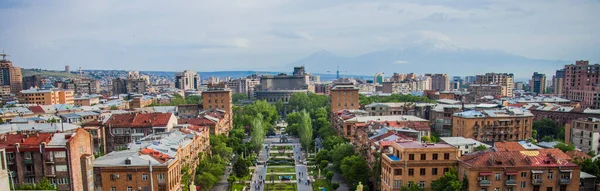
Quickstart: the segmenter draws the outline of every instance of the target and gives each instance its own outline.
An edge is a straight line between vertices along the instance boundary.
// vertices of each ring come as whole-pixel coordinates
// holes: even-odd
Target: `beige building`
[[[600,148],[600,127],[600,119],[598,118],[589,117],[587,118],[575,119],[565,125],[565,142],[572,144],[577,148],[583,150],[581,151],[586,152],[592,151],[599,154]]]
[[[79,106],[90,106],[94,105],[99,104],[99,97],[83,96],[79,97],[74,98],[74,105]]]
[[[457,137],[473,138],[478,141],[485,142],[513,141],[526,140],[532,136],[532,131],[533,115],[528,110],[517,108],[506,107],[506,108],[494,110],[484,110],[480,111],[472,110],[453,114],[452,131],[452,136]]]
[[[401,186],[406,185],[410,182],[412,182],[429,191],[432,181],[439,179],[445,172],[449,172],[450,168],[455,167],[459,156],[459,152],[457,148],[447,144],[428,144],[412,141],[410,142],[397,142],[392,144],[389,154],[382,154],[381,159],[381,187],[382,191],[393,191],[400,190]]]
[[[227,114],[231,115],[232,113],[232,93],[230,89],[224,88],[214,88],[202,92],[203,105],[203,109],[205,110],[216,109],[224,110]]]
[[[513,97],[514,80],[514,76],[513,74],[505,73],[487,73],[483,75],[477,75],[476,77],[475,84],[496,84],[500,86],[501,86],[502,90],[501,95],[505,97]]]
[[[331,111],[334,112],[345,109],[349,109],[351,110],[360,108],[359,99],[359,89],[351,83],[337,83],[331,88],[330,93],[330,97]]]
[[[11,60],[6,59],[7,54],[3,53],[0,53],[0,56],[2,56],[2,59],[0,61],[0,85],[9,87],[10,91],[10,93],[15,94],[19,93],[23,89],[22,76],[21,69],[20,67],[16,67],[11,64],[13,64]]]
[[[200,86],[201,83],[200,76],[197,72],[190,70],[184,70],[184,71],[175,75],[175,86],[177,89],[188,90],[197,90]]]
[[[431,78],[431,88],[432,90],[441,91],[450,90],[450,79],[448,75],[446,74],[426,74],[426,76],[430,76]]]
[[[25,104],[53,105],[56,104],[65,104],[74,105],[74,91],[70,90],[63,90],[53,89],[47,90],[33,89],[26,90],[22,90],[19,95],[19,102]]]

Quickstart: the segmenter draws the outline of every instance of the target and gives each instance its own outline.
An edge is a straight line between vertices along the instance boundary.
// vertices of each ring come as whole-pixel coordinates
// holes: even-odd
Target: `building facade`
[[[562,96],[563,94],[563,88],[565,81],[565,70],[563,69],[559,69],[561,70],[557,70],[555,75],[554,75],[552,80],[553,90],[553,94],[558,96]]]
[[[589,61],[580,60],[573,64],[569,65],[565,65],[564,69],[565,75],[563,91],[563,96],[568,99],[573,100],[579,101],[582,107],[588,107],[596,109],[600,109],[600,87],[598,86],[600,78],[600,64],[589,65]]]
[[[447,144],[427,144],[416,142],[397,142],[392,145],[390,154],[382,154],[381,159],[381,191],[387,191],[400,190],[401,186],[406,185],[410,182],[414,182],[421,188],[430,189],[432,181],[439,179],[445,172],[449,172],[450,168],[456,167],[457,159],[459,156],[457,148]]]
[[[0,56],[2,56],[2,60],[0,60],[0,84],[1,86],[5,86],[10,88],[10,93],[15,94],[19,93],[23,89],[21,68],[13,66],[13,62],[7,59],[6,58],[7,54],[1,52]]]
[[[184,71],[175,75],[175,86],[177,89],[188,90],[195,90],[199,89],[200,85],[201,85],[200,76],[197,72],[190,70],[184,70]]]
[[[351,83],[337,83],[331,88],[330,93],[330,103],[331,111],[335,112],[344,109],[357,109],[360,107],[359,100],[359,89]]]
[[[583,118],[572,120],[570,124],[565,125],[565,142],[575,145],[575,147],[587,153],[591,151],[595,153],[600,153],[600,146],[599,148],[600,140],[600,118],[588,117],[590,118]]]
[[[432,90],[441,91],[449,90],[451,89],[450,84],[450,79],[448,75],[446,74],[426,74],[426,76],[430,76],[431,78],[431,88]]]
[[[66,90],[52,89],[48,90],[32,89],[22,90],[19,95],[19,102],[25,104],[53,105],[56,104],[65,104],[74,105],[74,91],[70,90]]]
[[[231,115],[232,113],[232,93],[230,89],[216,88],[214,89],[210,89],[202,92],[202,97],[203,103],[202,105],[204,110],[218,109],[223,110],[228,114]]]
[[[458,177],[461,181],[466,177],[468,180],[468,191],[495,190],[553,191],[564,191],[579,190],[579,177],[580,167],[570,161],[570,157],[558,149],[540,149],[531,151],[526,150],[514,151],[490,151],[461,157],[458,162]]]
[[[514,79],[514,75],[511,73],[487,73],[483,75],[477,75],[475,80],[475,84],[496,84],[500,86],[502,90],[501,95],[505,97],[513,97]]]
[[[472,110],[453,114],[452,137],[459,137],[472,138],[478,141],[487,143],[488,142],[510,141],[525,140],[532,136],[532,131],[533,115],[527,110],[519,108],[512,108],[508,107],[503,109],[478,111]]]
[[[545,94],[546,84],[546,78],[545,74],[537,73],[539,72],[534,72],[534,73],[530,82],[531,91],[536,94]]]

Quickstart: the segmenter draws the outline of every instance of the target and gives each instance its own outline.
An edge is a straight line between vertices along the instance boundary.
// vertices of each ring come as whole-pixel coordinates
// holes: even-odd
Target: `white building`
[[[463,155],[468,153],[475,152],[475,148],[481,145],[483,145],[487,147],[488,148],[492,147],[491,146],[480,142],[475,140],[471,138],[457,137],[440,137],[440,141],[444,143],[446,143],[455,147],[459,149],[460,153],[460,155]]]
[[[185,90],[197,90],[200,85],[201,85],[200,76],[197,72],[190,70],[184,70],[184,72],[178,73],[175,76],[175,88]]]

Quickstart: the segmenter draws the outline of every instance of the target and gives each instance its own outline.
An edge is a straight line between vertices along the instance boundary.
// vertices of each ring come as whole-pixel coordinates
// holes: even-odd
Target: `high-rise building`
[[[126,94],[127,92],[127,84],[126,79],[117,78],[112,80],[112,94],[115,95],[122,94]]]
[[[553,90],[553,94],[560,96],[564,95],[563,94],[563,88],[565,80],[565,70],[563,69],[559,69],[561,70],[557,70],[555,75],[554,75],[552,80]]]
[[[580,149],[584,152],[588,153],[591,151],[595,153],[600,153],[600,129],[597,128],[600,126],[600,118],[589,117],[587,118],[582,118],[573,120],[565,125],[565,143],[573,144],[576,148]]]
[[[350,82],[346,82],[338,80],[330,90],[330,98],[331,108],[330,106],[332,112],[336,112],[343,109],[347,109],[352,110],[359,109],[360,106],[359,101],[359,90],[354,84]]]
[[[394,82],[401,82],[405,80],[406,79],[406,75],[404,74],[394,73],[392,76],[391,81]]]
[[[11,61],[5,58],[9,55],[4,53],[0,53],[0,56],[2,56],[2,60],[0,60],[0,86],[4,86],[8,87],[2,89],[10,89],[10,93],[15,94],[19,93],[23,88],[22,79],[22,75],[20,67],[14,67],[12,61]]]
[[[148,91],[149,85],[147,80],[143,78],[139,78],[137,79],[130,79],[126,80],[127,93],[142,94]]]
[[[230,89],[224,88],[214,88],[202,92],[202,97],[204,110],[217,109],[223,110],[224,111],[231,116],[232,112],[232,93]]]
[[[517,90],[525,90],[525,86],[524,82],[515,82],[514,85],[515,83],[514,89]]]
[[[428,76],[431,77],[431,90],[442,91],[450,90],[451,89],[450,84],[450,79],[448,75],[446,74],[427,74],[424,76]]]
[[[197,90],[201,84],[200,77],[200,76],[197,72],[190,70],[183,70],[185,71],[181,73],[177,73],[175,77],[175,86],[177,89],[188,90]]]
[[[233,91],[233,93],[241,93],[246,94],[248,98],[252,97],[254,94],[254,90],[256,85],[260,84],[260,80],[259,79],[245,78],[241,78],[237,79],[234,79],[227,82],[227,87]]]
[[[40,87],[44,84],[42,84],[42,80],[41,76],[37,75],[33,75],[31,76],[27,76],[23,77],[23,87],[24,89],[28,89],[34,87]]]
[[[573,100],[579,101],[582,107],[590,107],[594,109],[600,108],[600,68],[600,64],[589,65],[589,61],[580,60],[573,64],[569,65],[565,65],[564,70],[565,75],[563,91],[563,96],[568,99]]]
[[[373,83],[376,84],[382,84],[385,80],[384,73],[380,72],[375,74]]]
[[[477,75],[475,80],[475,84],[495,84],[499,85],[502,89],[502,93],[501,95],[505,97],[513,97],[514,79],[514,75],[511,73],[487,73],[483,75]]]
[[[546,78],[545,74],[534,72],[534,73],[530,82],[530,86],[533,93],[539,94],[543,94],[545,93],[546,83]]]
[[[69,65],[65,65],[65,72],[69,74],[70,72],[70,66]]]

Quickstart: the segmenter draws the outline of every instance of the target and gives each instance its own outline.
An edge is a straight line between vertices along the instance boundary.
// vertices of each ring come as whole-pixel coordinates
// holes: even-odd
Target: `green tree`
[[[196,176],[195,183],[196,185],[200,185],[202,186],[202,190],[207,191],[211,189],[217,182],[218,184],[219,179],[212,174],[207,172],[202,172]]]
[[[458,173],[456,169],[452,168],[449,172],[444,173],[444,175],[438,179],[432,182],[431,185],[433,191],[459,191],[463,190],[463,186],[462,183],[463,182],[458,179]]]
[[[430,138],[428,137],[430,136],[422,136],[421,139],[422,142],[431,142]]]
[[[246,99],[247,99],[248,96],[246,94],[242,93],[236,93],[232,95],[232,102],[235,104],[241,104],[242,101]]]
[[[575,150],[575,146],[572,144],[566,144],[561,142],[557,144],[553,147],[556,148],[557,148],[564,152],[572,151]]]
[[[334,173],[331,171],[330,171],[326,173],[325,176],[327,181],[330,182],[331,182],[332,178],[334,177]]]
[[[113,106],[110,107],[110,110],[118,110],[119,108],[118,107],[113,105]]]
[[[328,150],[332,150],[334,147],[335,146],[339,144],[344,144],[345,142],[344,138],[340,136],[328,136],[330,137],[326,137],[323,142],[323,147]]]
[[[555,140],[550,136],[547,135],[545,136],[540,140],[543,142],[551,142]]]
[[[249,170],[247,161],[245,160],[241,157],[237,157],[237,159],[233,165],[233,174],[237,177],[241,179],[248,175],[249,175]]]
[[[409,181],[406,185],[402,185],[400,189],[402,191],[424,191],[424,188],[419,187],[419,185],[412,181]]]
[[[254,120],[252,124],[251,142],[253,146],[253,150],[257,153],[259,152],[263,144],[265,135],[266,135],[265,130],[260,119],[261,118],[261,114],[258,114],[258,117],[254,119]]]
[[[487,150],[487,147],[486,146],[482,144],[482,145],[477,146],[475,149],[475,151],[483,151]]]
[[[539,137],[551,136],[553,138],[558,138],[559,134],[559,127],[553,120],[545,118],[540,120],[534,121],[532,126],[533,130],[536,130],[538,137],[534,137],[534,138],[539,139]]]
[[[189,95],[191,96],[186,96],[184,100],[184,103],[187,104],[201,104],[202,102],[202,97],[199,95]]]
[[[319,164],[319,167],[320,169],[324,169],[328,166],[329,162],[328,160],[321,160]]]
[[[370,175],[370,169],[365,159],[359,156],[353,155],[355,156],[348,156],[343,159],[340,167],[342,176],[343,176],[345,181],[350,185],[351,190],[355,190],[359,182],[363,183],[367,183]]]
[[[309,150],[311,145],[313,142],[313,131],[310,117],[307,112],[303,110],[300,114],[301,114],[301,118],[299,123],[298,130],[300,141],[302,146],[304,150]]]
[[[340,187],[339,183],[332,183],[332,188],[334,191],[338,189]]]
[[[532,136],[533,138],[537,138],[538,136],[537,130],[533,129],[532,132]]]
[[[326,161],[330,160],[330,156],[328,151],[326,150],[320,150],[316,155],[315,159],[317,163],[321,164],[321,161]]]
[[[331,159],[333,162],[334,169],[338,170],[339,171],[340,170],[340,166],[343,159],[349,156],[355,155],[353,146],[348,144],[340,144],[336,146],[335,146],[331,152],[330,151]]]

